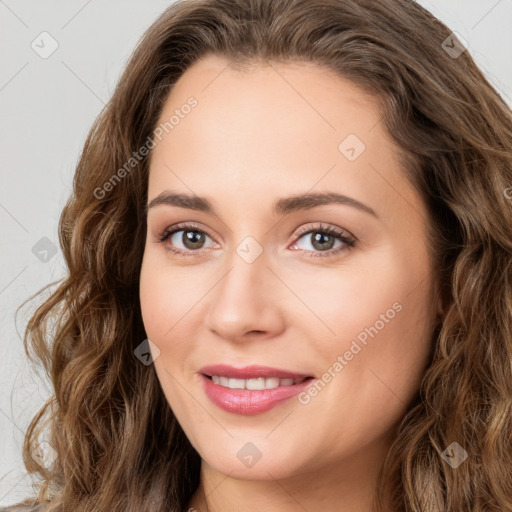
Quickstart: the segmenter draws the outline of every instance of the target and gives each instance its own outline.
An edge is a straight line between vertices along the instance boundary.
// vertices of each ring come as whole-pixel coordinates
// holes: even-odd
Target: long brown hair
[[[32,315],[23,338],[26,352],[32,362],[41,361],[56,391],[30,423],[22,450],[27,471],[42,477],[36,500],[48,503],[48,511],[183,512],[199,484],[200,456],[191,446],[166,401],[152,365],[142,365],[133,352],[146,337],[140,311],[138,284],[146,233],[145,207],[147,191],[149,157],[140,160],[115,183],[110,180],[151,137],[164,103],[178,78],[199,58],[211,53],[227,57],[232,64],[265,61],[306,61],[325,66],[352,81],[381,102],[384,123],[402,156],[406,177],[428,203],[429,238],[435,270],[441,282],[446,313],[433,336],[430,360],[416,398],[410,403],[379,476],[375,510],[383,506],[384,496],[391,496],[393,510],[411,512],[512,511],[512,145],[512,118],[510,109],[444,24],[412,0],[190,0],[172,4],[143,35],[111,98],[95,122],[87,138],[74,176],[73,191],[60,217],[59,239],[69,274]],[[33,455],[42,433],[58,455],[53,465],[45,467]],[[455,469],[442,454],[454,441],[467,452],[467,459]]]

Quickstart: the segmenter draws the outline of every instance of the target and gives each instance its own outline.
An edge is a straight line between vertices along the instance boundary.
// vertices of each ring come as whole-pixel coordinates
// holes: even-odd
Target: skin
[[[426,205],[403,175],[395,147],[380,120],[382,115],[375,100],[349,81],[313,63],[258,63],[245,70],[236,70],[223,58],[210,55],[199,60],[183,74],[165,103],[160,119],[163,123],[193,95],[199,104],[159,141],[152,151],[147,202],[166,190],[206,197],[212,204],[217,215],[165,204],[148,209],[146,244],[140,278],[140,300],[146,333],[160,352],[154,363],[165,396],[186,434],[202,459],[201,484],[188,506],[200,511],[221,512],[368,511],[378,472],[410,400],[415,396],[424,373],[434,327],[443,306],[434,299],[437,283],[431,268],[426,237]],[[206,397],[197,372],[207,364],[225,363],[240,367],[255,363],[304,373],[319,378],[349,349],[353,340],[397,303],[403,307],[361,349],[307,405],[294,397],[266,412],[248,417],[221,410]],[[337,192],[351,197],[374,209],[377,217],[346,204],[323,205],[278,216],[271,211],[277,199],[307,192]],[[298,227],[318,228],[320,223],[344,230],[358,239],[350,250],[337,238],[333,245],[314,244],[313,233],[296,237]],[[183,230],[161,244],[157,237],[180,222],[193,222],[208,232],[203,245],[184,245]],[[352,162],[337,147],[350,134],[356,134],[367,148]],[[250,264],[235,251],[246,236],[254,237],[263,252]],[[261,460],[247,468],[236,455],[248,441],[261,451]],[[188,253],[180,256],[167,251],[171,245]]]

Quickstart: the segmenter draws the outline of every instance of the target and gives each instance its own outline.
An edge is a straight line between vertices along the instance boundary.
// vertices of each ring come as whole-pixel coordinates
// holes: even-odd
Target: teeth
[[[241,389],[256,390],[273,389],[282,386],[290,386],[301,382],[307,378],[306,377],[297,379],[264,378],[244,379],[230,378],[222,376],[212,376],[212,381],[216,384],[233,389]]]

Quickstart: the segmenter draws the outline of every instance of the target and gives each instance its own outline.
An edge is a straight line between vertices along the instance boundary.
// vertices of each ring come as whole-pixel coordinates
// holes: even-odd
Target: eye
[[[308,242],[312,249],[306,248],[306,252],[309,252],[311,257],[324,257],[339,253],[339,252],[352,249],[356,244],[356,238],[342,229],[329,226],[320,226],[310,228],[306,227],[299,230],[295,235],[299,240],[303,239]],[[291,247],[294,248],[298,245],[296,241]],[[336,248],[336,242],[340,242]]]
[[[193,224],[181,224],[166,230],[157,238],[159,243],[171,242],[166,244],[166,248],[172,253],[182,255],[202,252],[206,238],[211,238],[208,233]],[[183,247],[179,247],[180,243]]]
[[[302,239],[309,242],[311,249],[298,248],[314,257],[324,257],[333,255],[343,251],[347,251],[356,246],[356,238],[342,229],[320,224],[319,226],[307,227],[302,228],[296,232],[294,236],[299,241]],[[190,255],[194,256],[202,253],[203,249],[207,249],[205,242],[207,238],[212,239],[208,233],[194,224],[179,224],[171,228],[167,229],[159,236],[157,241],[164,244],[167,250],[174,254],[181,255]],[[293,251],[297,249],[297,240],[291,247]],[[181,243],[182,247],[178,247]]]

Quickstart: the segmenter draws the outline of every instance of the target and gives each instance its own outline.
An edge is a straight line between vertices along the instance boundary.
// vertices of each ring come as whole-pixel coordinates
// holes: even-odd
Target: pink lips
[[[203,389],[210,400],[216,405],[225,411],[244,415],[253,415],[268,411],[280,403],[298,394],[311,384],[314,378],[305,374],[298,373],[272,368],[260,366],[252,366],[239,369],[226,365],[205,366],[200,370]],[[222,376],[230,378],[247,379],[263,377],[265,378],[294,379],[306,378],[301,382],[292,385],[280,386],[276,388],[260,390],[232,389],[215,383],[210,379],[212,375]]]

